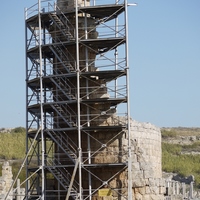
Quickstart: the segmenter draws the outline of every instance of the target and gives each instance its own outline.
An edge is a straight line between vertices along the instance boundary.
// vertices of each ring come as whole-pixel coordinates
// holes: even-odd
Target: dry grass
[[[200,136],[200,128],[197,128],[193,127],[195,128],[190,127],[192,128],[184,127],[179,127],[167,128],[163,127],[165,128],[161,128],[161,132],[165,131],[169,132],[173,132],[177,134],[175,135],[182,136]]]

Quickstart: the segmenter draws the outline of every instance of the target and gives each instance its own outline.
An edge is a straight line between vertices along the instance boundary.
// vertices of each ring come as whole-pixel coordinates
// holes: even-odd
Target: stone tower
[[[56,5],[47,7],[53,9],[35,14],[31,14],[26,20],[27,36],[26,50],[27,60],[27,78],[27,153],[32,145],[34,149],[28,157],[27,166],[27,176],[32,176],[30,187],[26,196],[38,198],[42,195],[49,200],[55,198],[59,200],[69,199],[90,200],[101,200],[105,199],[124,200],[163,199],[163,183],[161,177],[161,144],[160,131],[152,125],[135,122],[130,119],[128,46],[127,27],[127,2],[106,2],[102,6],[102,1],[91,2],[86,0],[58,0]]]

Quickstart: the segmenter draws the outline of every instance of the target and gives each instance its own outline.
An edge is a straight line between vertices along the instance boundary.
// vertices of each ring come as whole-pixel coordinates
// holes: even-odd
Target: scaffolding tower
[[[27,156],[26,167],[27,180],[26,189],[26,199],[56,199],[60,200],[67,199],[101,199],[105,196],[111,196],[115,199],[132,199],[132,189],[130,137],[129,81],[128,51],[127,6],[126,0],[112,1],[96,0],[92,1],[86,0],[59,0],[55,3],[51,0],[37,1],[37,3],[25,11],[26,59],[26,126],[27,130],[26,149]]]

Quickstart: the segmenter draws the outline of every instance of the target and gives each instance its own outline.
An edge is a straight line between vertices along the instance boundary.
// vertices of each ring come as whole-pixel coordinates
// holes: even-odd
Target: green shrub
[[[162,143],[162,152],[165,153],[166,152],[173,155],[180,155],[180,154],[182,150],[182,149],[181,145],[175,144],[177,145],[166,143]]]
[[[177,132],[173,130],[168,130],[162,129],[161,132],[162,138],[169,138],[176,137],[177,136]]]
[[[14,128],[11,132],[12,133],[21,133],[26,131],[27,130],[23,127],[18,127]]]
[[[196,141],[198,142],[195,142],[189,145],[182,145],[183,152],[184,150],[189,151],[200,151],[200,141]]]

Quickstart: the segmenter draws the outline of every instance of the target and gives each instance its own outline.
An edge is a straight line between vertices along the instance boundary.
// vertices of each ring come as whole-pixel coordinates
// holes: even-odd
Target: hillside
[[[0,129],[0,159],[12,160],[21,159],[24,157],[25,153],[25,128],[21,127],[16,127],[18,128],[10,129]]]
[[[0,131],[0,166],[6,160],[10,160],[10,162],[12,165],[12,169],[14,177],[15,177],[18,171],[25,156],[25,128],[21,127],[16,127],[18,128],[11,129],[7,129],[1,128]],[[23,170],[19,177],[21,180],[25,180],[25,169],[23,169]],[[0,171],[0,177],[1,175],[1,169]]]
[[[165,134],[163,134],[167,136],[167,132],[169,134],[168,136],[172,135],[171,136],[173,137],[178,136],[182,137],[180,136],[200,136],[200,128],[194,127],[196,128],[180,127],[173,127],[169,128],[164,127],[162,128],[161,129],[162,133],[166,133]]]
[[[162,135],[162,165],[163,171],[176,173],[184,177],[192,175],[194,175],[195,179],[195,186],[199,188],[200,188],[200,128],[187,128],[180,127],[176,128],[163,128],[161,129]]]

